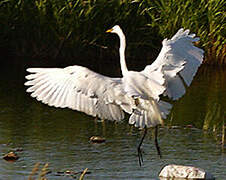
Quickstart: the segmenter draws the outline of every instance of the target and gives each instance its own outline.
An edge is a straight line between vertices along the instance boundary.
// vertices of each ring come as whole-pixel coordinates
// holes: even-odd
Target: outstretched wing
[[[124,114],[122,109],[131,114],[132,110],[130,99],[125,96],[124,92],[121,87],[121,78],[110,78],[99,74],[92,71],[87,68],[79,66],[70,66],[63,69],[61,68],[30,68],[26,70],[32,74],[25,77],[28,81],[24,84],[27,86],[31,86],[26,91],[31,93],[31,96],[42,102],[51,106],[59,107],[64,108],[66,107],[83,112],[92,116],[110,120],[120,120],[124,118]]]
[[[193,43],[199,40],[199,38],[195,37],[195,34],[189,34],[189,30],[180,29],[172,38],[168,40],[166,39],[162,41],[163,46],[160,53],[155,61],[150,65],[146,66],[142,72],[149,77],[154,79],[157,81],[159,79],[162,81],[160,78],[156,78],[162,74],[165,80],[166,90],[163,94],[174,100],[180,98],[185,92],[185,86],[189,86],[191,83],[195,74],[196,74],[198,68],[203,61],[203,57],[204,51],[199,48],[194,46]]]

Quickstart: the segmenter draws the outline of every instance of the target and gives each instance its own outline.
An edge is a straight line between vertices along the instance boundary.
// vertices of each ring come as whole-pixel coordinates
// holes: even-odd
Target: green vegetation
[[[226,14],[225,10],[226,4],[225,0],[199,0],[195,1],[191,0],[184,1],[180,0],[161,0],[157,1],[147,0],[81,0],[36,0],[32,1],[28,0],[4,0],[0,2],[0,46],[3,52],[16,55],[34,57],[65,57],[70,58],[78,56],[82,57],[91,57],[100,56],[104,57],[107,55],[116,56],[118,43],[113,37],[105,34],[105,30],[116,24],[121,25],[127,36],[128,44],[127,55],[131,58],[139,58],[141,53],[143,55],[142,59],[146,60],[156,56],[161,46],[161,41],[166,37],[170,37],[181,27],[188,28],[202,38],[199,45],[205,49],[207,57],[206,62],[218,64],[225,64],[226,44],[225,46],[226,39],[225,20]],[[106,46],[110,48],[105,49]]]

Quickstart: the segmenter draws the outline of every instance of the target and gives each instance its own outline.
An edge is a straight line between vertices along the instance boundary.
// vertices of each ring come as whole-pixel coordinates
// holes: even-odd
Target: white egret
[[[157,140],[157,126],[163,124],[163,121],[169,113],[172,105],[160,99],[160,95],[167,96],[172,100],[176,100],[182,96],[185,92],[185,87],[190,85],[194,76],[203,60],[203,50],[193,45],[193,42],[200,40],[193,34],[189,34],[189,30],[180,29],[171,39],[164,39],[162,43],[163,46],[160,53],[155,61],[151,65],[147,65],[143,71],[139,72],[133,71],[129,71],[126,66],[125,57],[126,39],[120,27],[116,24],[113,28],[105,31],[111,33],[116,33],[120,39],[120,46],[119,50],[121,69],[123,78],[110,78],[94,72],[85,67],[75,65],[64,68],[29,68],[26,70],[32,74],[26,76],[27,81],[24,85],[30,86],[27,90],[33,97],[42,102],[51,106],[66,108],[70,108],[74,110],[81,111],[89,115],[103,119],[119,121],[124,119],[124,111],[130,114],[129,123],[141,128],[145,128],[145,132],[138,147],[139,165],[143,161],[140,148],[148,128],[155,127],[155,144],[159,155],[161,155]]]

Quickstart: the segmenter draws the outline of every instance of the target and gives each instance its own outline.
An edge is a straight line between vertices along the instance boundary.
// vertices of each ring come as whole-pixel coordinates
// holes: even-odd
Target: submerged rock
[[[16,153],[12,152],[10,152],[3,156],[3,160],[4,159],[7,161],[15,161],[19,159],[19,158]]]
[[[90,139],[91,142],[96,143],[101,143],[105,142],[105,138],[104,138],[97,136],[92,136]]]
[[[206,172],[202,169],[191,166],[175,165],[168,165],[164,167],[159,174],[160,180],[165,180],[169,178],[173,178],[188,179],[199,179],[212,180],[216,179],[212,175]]]

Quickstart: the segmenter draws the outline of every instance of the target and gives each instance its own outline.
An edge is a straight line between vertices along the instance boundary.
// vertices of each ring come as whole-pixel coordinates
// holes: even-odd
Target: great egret
[[[194,46],[193,42],[198,41],[200,38],[195,38],[195,34],[189,34],[189,30],[180,29],[170,40],[164,39],[162,43],[163,46],[160,53],[155,61],[151,65],[147,65],[142,72],[128,71],[125,60],[125,55],[126,39],[120,27],[117,25],[105,32],[116,33],[120,39],[120,46],[119,50],[121,69],[123,78],[110,78],[94,72],[87,68],[75,65],[64,68],[29,68],[26,70],[32,74],[26,76],[27,81],[24,85],[31,86],[27,90],[33,97],[42,102],[51,106],[66,108],[70,108],[74,110],[81,111],[89,115],[103,119],[119,121],[124,119],[124,111],[130,114],[129,123],[141,128],[146,128],[138,148],[139,165],[143,160],[140,148],[148,128],[155,127],[155,144],[159,155],[161,155],[157,139],[157,129],[158,125],[163,124],[163,121],[169,113],[172,105],[160,99],[160,95],[167,96],[171,99],[176,100],[182,96],[185,92],[185,87],[190,85],[194,76],[203,60],[203,50]]]

